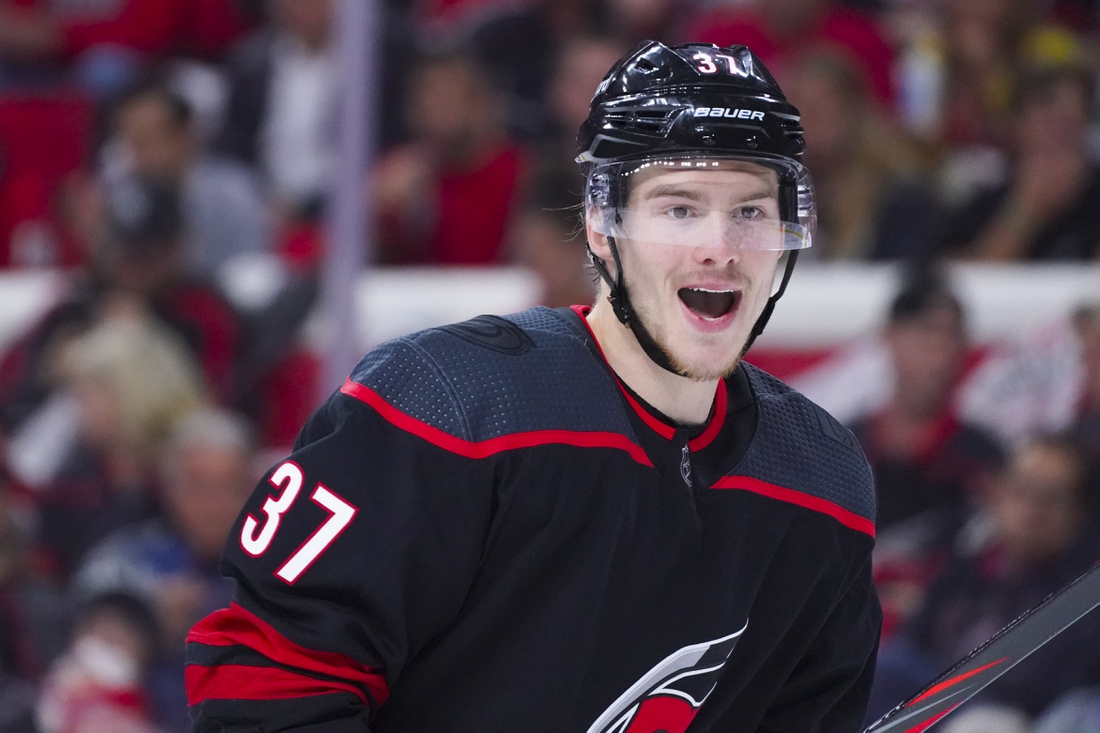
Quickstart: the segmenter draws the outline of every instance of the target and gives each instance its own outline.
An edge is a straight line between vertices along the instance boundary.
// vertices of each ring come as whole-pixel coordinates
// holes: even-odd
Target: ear
[[[609,267],[613,269],[613,259],[609,242],[607,236],[595,230],[593,223],[594,217],[599,217],[602,215],[600,211],[594,207],[590,207],[586,210],[585,223],[586,235],[589,246],[595,256],[607,263]]]

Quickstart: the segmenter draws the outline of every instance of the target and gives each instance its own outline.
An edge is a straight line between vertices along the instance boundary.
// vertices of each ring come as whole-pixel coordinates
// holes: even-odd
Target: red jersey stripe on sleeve
[[[308,649],[292,642],[267,623],[234,602],[228,608],[215,611],[194,626],[187,638],[187,642],[215,646],[244,646],[279,664],[313,673],[349,680],[357,686],[359,696],[366,699],[363,690],[367,690],[379,706],[389,695],[388,685],[381,671],[342,654]],[[215,673],[213,686],[206,685],[207,690],[222,689]],[[188,687],[189,700],[194,694],[189,682]],[[249,667],[254,670],[267,668]],[[196,694],[196,700],[204,699]]]
[[[281,700],[344,692],[352,694],[358,698],[371,710],[372,703],[362,689],[353,684],[329,680],[322,680],[277,667],[263,667],[240,665],[221,665],[210,667],[190,664],[185,667],[185,682],[189,706],[208,700]]]
[[[875,527],[873,521],[848,510],[836,504],[821,498],[745,476],[725,476],[718,480],[711,488],[720,489],[745,490],[774,499],[797,505],[832,517],[845,526],[873,537],[875,536]]]
[[[484,458],[503,451],[552,444],[560,444],[595,448],[604,447],[624,450],[636,461],[647,466],[653,465],[641,447],[630,440],[627,436],[615,433],[594,431],[544,430],[508,434],[482,441],[469,441],[451,435],[403,412],[392,405],[372,389],[349,379],[340,390],[344,394],[359,400],[370,406],[386,420],[397,427],[450,452],[470,458]]]

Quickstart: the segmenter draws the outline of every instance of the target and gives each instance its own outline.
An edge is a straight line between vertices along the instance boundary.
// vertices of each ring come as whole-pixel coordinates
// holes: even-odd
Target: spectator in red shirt
[[[967,346],[962,305],[936,272],[917,271],[894,298],[884,336],[894,365],[895,384],[889,400],[879,411],[850,425],[875,473],[878,539],[874,557],[874,575],[884,611],[884,638],[920,609],[929,582],[945,560],[952,537],[965,521],[976,499],[986,492],[1003,459],[1000,445],[986,432],[957,418],[952,398],[963,367]]]
[[[848,50],[865,76],[874,99],[892,106],[893,92],[891,77],[894,61],[894,53],[877,26],[873,17],[832,0],[754,0],[727,7],[720,7],[699,17],[688,29],[686,36],[694,40],[725,46],[742,44],[752,48],[782,84],[788,69],[802,52],[820,46],[838,46]]]
[[[146,60],[173,54],[184,54],[212,59],[222,53],[244,30],[244,18],[233,0],[95,0],[70,5],[42,2],[31,4],[0,3],[0,59],[18,63],[75,62],[82,76],[102,91],[112,91],[133,77]]]
[[[11,92],[0,95],[0,268],[41,268],[72,267],[83,264],[85,253],[73,231],[69,217],[72,190],[87,162],[92,141],[95,110],[91,100],[78,90],[60,90]]]
[[[27,60],[76,57],[99,46],[118,46],[152,56],[182,52],[212,58],[223,52],[243,31],[244,19],[233,0],[126,0],[122,2],[107,1],[78,3],[73,11],[47,9],[48,3],[39,2],[31,7],[17,8],[9,4],[0,5],[0,28],[8,29],[0,34],[0,47],[11,57]]]
[[[381,260],[394,263],[482,264],[500,261],[506,231],[518,203],[527,164],[524,153],[505,134],[501,101],[486,71],[476,60],[465,54],[453,53],[426,58],[412,74],[407,112],[413,140],[384,154],[373,173],[369,190],[377,217]]]
[[[877,526],[882,530],[928,510],[950,510],[979,494],[1002,460],[1001,449],[994,439],[979,428],[959,422],[952,400],[964,363],[967,345],[963,307],[957,298],[935,273],[923,272],[916,273],[893,299],[885,334],[897,378],[890,398],[880,411],[850,426],[860,442],[875,473],[878,504]]]

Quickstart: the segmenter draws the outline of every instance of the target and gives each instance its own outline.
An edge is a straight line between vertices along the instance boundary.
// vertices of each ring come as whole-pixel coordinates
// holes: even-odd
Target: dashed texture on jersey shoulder
[[[384,343],[367,354],[353,372],[351,380],[371,389],[399,411],[457,438],[477,442],[519,433],[548,430],[585,431],[617,433],[633,438],[633,431],[623,410],[619,391],[603,365],[592,354],[562,314],[546,308],[536,308],[510,317],[482,316],[452,327],[434,328]]]
[[[800,393],[758,368],[744,364],[759,410],[757,433],[745,457],[737,467],[737,473],[823,499],[873,522],[875,515],[875,497],[871,471],[853,435],[825,411]]]

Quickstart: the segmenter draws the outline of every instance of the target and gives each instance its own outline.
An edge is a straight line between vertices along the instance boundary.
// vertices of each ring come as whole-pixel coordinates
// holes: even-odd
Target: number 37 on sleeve
[[[245,552],[255,558],[262,556],[269,548],[278,530],[282,518],[295,502],[301,491],[304,481],[303,470],[293,461],[286,461],[275,470],[268,481],[280,492],[276,495],[269,495],[260,509],[265,516],[262,522],[251,514],[247,515],[241,531],[240,542]],[[352,521],[357,513],[357,508],[319,482],[309,498],[328,512],[329,516],[290,556],[273,574],[291,586],[335,540]]]

